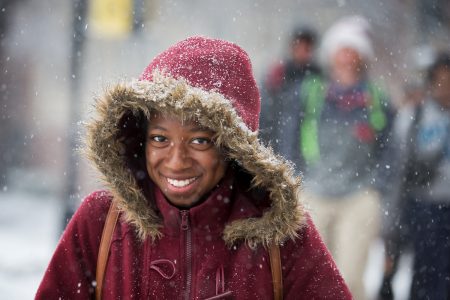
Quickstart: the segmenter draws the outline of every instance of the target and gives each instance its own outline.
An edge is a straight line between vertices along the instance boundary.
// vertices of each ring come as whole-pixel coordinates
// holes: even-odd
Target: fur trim
[[[300,228],[306,223],[303,208],[299,201],[300,178],[294,176],[292,165],[259,142],[256,133],[251,131],[237,114],[230,101],[218,93],[205,91],[191,86],[182,79],[175,79],[155,72],[152,81],[134,81],[129,84],[119,84],[108,92],[97,104],[98,119],[88,123],[86,150],[88,158],[94,162],[112,191],[120,209],[124,212],[125,220],[135,226],[139,237],[143,240],[150,236],[154,241],[161,235],[159,230],[161,223],[155,211],[152,210],[132,174],[128,171],[122,156],[125,147],[115,138],[118,132],[118,122],[125,113],[130,111],[136,114],[140,112],[149,118],[153,110],[174,115],[184,119],[196,119],[202,125],[211,129],[217,133],[217,145],[226,147],[229,158],[235,161],[253,177],[253,185],[267,190],[272,201],[271,208],[260,218],[238,220],[226,226],[223,238],[229,246],[243,240],[252,248],[260,244],[266,246],[274,242],[278,244],[289,238],[295,238]]]

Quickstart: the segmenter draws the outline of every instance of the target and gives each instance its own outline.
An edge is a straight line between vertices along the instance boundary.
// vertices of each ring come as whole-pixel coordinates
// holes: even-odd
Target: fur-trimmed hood
[[[127,158],[129,152],[130,143],[123,139],[123,131],[132,125],[125,120],[136,120],[142,117],[149,121],[155,111],[185,119],[195,120],[216,133],[216,146],[226,149],[227,157],[253,177],[252,184],[260,189],[267,191],[271,200],[271,207],[261,217],[234,221],[226,226],[223,235],[225,242],[230,245],[243,240],[253,247],[258,244],[267,245],[272,242],[280,243],[289,238],[295,238],[302,225],[306,222],[303,208],[299,200],[300,179],[295,176],[291,164],[260,143],[257,136],[257,131],[252,131],[238,113],[230,100],[221,93],[196,87],[183,78],[175,78],[164,71],[154,70],[151,80],[138,80],[120,84],[108,90],[96,103],[97,117],[87,124],[86,154],[102,174],[123,214],[125,221],[131,223],[136,229],[138,235],[142,240],[148,238],[157,239],[160,235],[161,221],[154,208],[149,204],[148,197],[142,187],[142,180],[149,180],[145,170],[137,170]]]

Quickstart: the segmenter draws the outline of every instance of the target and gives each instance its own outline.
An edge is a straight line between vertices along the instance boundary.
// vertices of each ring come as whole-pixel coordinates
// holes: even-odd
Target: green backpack
[[[318,126],[326,95],[325,83],[321,77],[316,75],[312,75],[304,79],[301,85],[300,97],[304,101],[303,106],[305,114],[300,127],[300,147],[303,157],[308,164],[316,162],[320,159],[320,153],[318,137]],[[387,118],[383,110],[381,101],[383,95],[380,89],[372,84],[369,84],[368,88],[372,101],[368,106],[369,112],[369,122],[372,128],[378,132],[384,129],[387,123]]]

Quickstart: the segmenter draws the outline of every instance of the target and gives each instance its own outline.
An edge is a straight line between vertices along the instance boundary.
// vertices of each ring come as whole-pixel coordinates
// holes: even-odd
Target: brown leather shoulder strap
[[[279,246],[276,244],[271,244],[268,250],[269,250],[270,262],[271,266],[272,278],[273,282],[274,298],[276,300],[282,300],[283,298],[283,287],[282,276],[281,259]]]
[[[99,250],[97,262],[96,277],[96,283],[97,283],[95,292],[96,294],[96,300],[100,300],[105,270],[110,248],[112,237],[117,221],[119,215],[119,211],[113,201],[110,206],[106,219],[102,234]]]

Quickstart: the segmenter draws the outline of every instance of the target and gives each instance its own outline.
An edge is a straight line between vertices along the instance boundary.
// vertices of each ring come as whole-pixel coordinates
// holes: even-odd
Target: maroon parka
[[[273,299],[273,288],[268,253],[262,246],[252,250],[245,243],[228,248],[221,237],[225,224],[235,219],[261,216],[261,208],[256,207],[247,194],[228,181],[221,184],[204,203],[189,210],[180,210],[167,202],[157,187],[155,193],[159,210],[164,218],[163,237],[154,243],[149,239],[143,242],[137,239],[134,229],[121,219],[113,235],[102,295],[104,299]],[[37,293],[37,299],[92,299],[94,295],[96,262],[101,234],[105,218],[111,201],[111,195],[105,192],[95,192],[86,198],[70,223],[59,244]],[[337,269],[328,251],[322,242],[310,219],[307,224],[299,231],[299,238],[287,241],[280,247],[281,251],[284,299],[351,299],[350,294]]]
[[[112,200],[120,210],[119,220],[114,232],[102,292],[103,299],[273,299],[273,286],[267,245],[280,245],[284,299],[351,299],[350,293],[302,204],[300,179],[295,177],[292,165],[258,141],[259,94],[252,72],[249,58],[245,51],[233,43],[201,37],[194,37],[176,44],[155,58],[145,70],[140,80],[119,84],[109,89],[95,104],[97,116],[87,124],[86,151],[88,157],[101,173],[108,187],[107,191],[95,192],[85,199],[65,230],[36,295],[36,299],[89,299],[94,297],[96,265],[99,246],[106,215]],[[187,210],[181,210],[169,204],[157,186],[149,178],[145,163],[146,125],[155,112],[184,120],[194,120],[215,133],[214,143],[223,153],[229,163],[228,171],[216,187],[206,195],[201,203]]]

